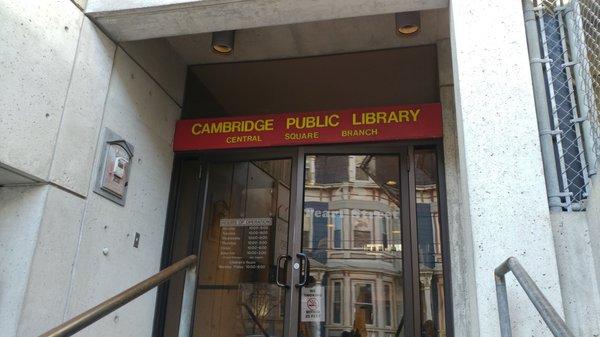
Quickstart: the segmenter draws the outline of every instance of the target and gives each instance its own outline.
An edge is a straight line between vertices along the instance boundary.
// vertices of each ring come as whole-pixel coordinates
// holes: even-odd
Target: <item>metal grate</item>
[[[598,60],[600,53],[600,0],[524,0],[526,24],[529,35],[534,29],[537,36],[537,41],[528,40],[532,66],[541,65],[541,71],[537,73],[533,69],[531,74],[543,76],[543,88],[535,88],[536,100],[544,100],[546,105],[541,109],[538,105],[538,119],[545,119],[547,128],[539,131],[543,142],[545,137],[550,137],[546,150],[542,146],[549,196],[550,207],[555,210],[572,211],[585,210],[585,202],[588,196],[589,176],[596,174],[596,161],[600,148],[600,141],[596,141],[600,135],[600,118],[598,114],[599,75]],[[528,20],[536,21],[534,26],[527,25]],[[549,173],[557,177],[548,177]]]
[[[595,156],[590,161],[590,175],[596,173],[598,159],[600,158],[600,0],[580,0],[574,4],[574,16],[577,24],[575,36],[575,57],[580,61],[581,65],[577,67],[577,73],[580,78],[582,83],[580,88],[578,89],[581,93],[584,108],[589,116],[592,137],[593,141],[590,141],[590,145],[594,148]]]

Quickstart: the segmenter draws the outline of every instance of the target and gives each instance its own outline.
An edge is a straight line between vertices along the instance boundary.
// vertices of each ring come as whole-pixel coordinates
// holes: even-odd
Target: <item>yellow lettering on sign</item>
[[[191,128],[192,135],[211,134],[236,133],[245,132],[243,133],[274,131],[274,118],[266,118],[268,119],[226,121],[202,122],[194,123]],[[386,111],[376,111],[358,112],[352,113],[352,125],[381,125],[385,124],[415,122],[420,118],[421,109],[406,109],[408,110]],[[340,115],[336,113],[321,115],[312,115],[297,117],[287,117],[285,121],[286,130],[306,130],[331,127],[338,127],[340,124]]]
[[[400,122],[409,121],[409,114],[408,110],[401,110],[399,111],[398,112]]]
[[[272,131],[274,128],[274,119],[266,119],[264,125],[264,130],[267,131]]]
[[[197,123],[196,123],[192,125],[192,127],[191,131],[193,135],[199,135],[201,132],[201,124]]]
[[[342,130],[341,132],[341,136],[344,137],[349,137],[370,136],[374,136],[378,135],[378,129],[374,128],[370,129],[365,129],[351,130],[353,129],[347,130]]]
[[[412,122],[416,122],[418,118],[420,113],[420,109],[414,110],[410,109],[408,110],[402,110],[386,112],[378,111],[380,112],[361,112],[352,114],[352,125],[363,125],[384,124],[397,123]]]
[[[318,139],[319,137],[319,132],[308,132],[306,133],[285,133],[284,138],[286,140],[301,140],[314,139]]]
[[[241,122],[239,121],[234,121],[232,124],[232,132],[239,132],[241,129]]]
[[[411,114],[411,115],[413,118],[413,122],[415,122],[417,120],[418,116],[420,113],[420,109],[416,109],[418,110],[409,110]]]
[[[192,125],[191,131],[193,135],[208,134],[230,133],[237,132],[272,131],[274,128],[274,119],[269,119],[250,120],[240,121],[223,121],[203,123],[196,123]]]
[[[226,133],[232,132],[231,129],[231,123],[232,122],[227,121],[223,122],[223,131],[221,132]]]
[[[286,118],[286,129],[300,129],[298,130],[316,128],[335,127],[339,125],[339,114],[330,114],[332,115],[318,116],[290,117]]]
[[[245,135],[241,136],[231,136],[226,138],[226,143],[230,144],[241,143],[245,143],[262,142],[262,138],[258,135]]]
[[[210,133],[221,133],[222,131],[222,123],[211,123]]]
[[[339,115],[335,114],[334,114],[330,116],[329,121],[330,125],[333,127],[337,127],[339,124]]]

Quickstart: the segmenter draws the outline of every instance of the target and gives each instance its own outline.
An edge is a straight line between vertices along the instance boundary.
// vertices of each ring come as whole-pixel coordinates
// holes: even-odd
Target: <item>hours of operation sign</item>
[[[396,140],[432,139],[442,137],[442,126],[441,105],[437,103],[427,104],[401,105],[343,110],[297,113],[290,113],[242,117],[201,119],[181,120],[177,122],[173,146],[175,151],[186,151],[218,149],[320,144]]]
[[[221,235],[220,240],[218,265],[219,269],[240,270],[262,270],[267,268],[268,261],[266,261],[268,253],[269,239],[269,232],[273,222],[272,218],[227,218],[220,220]]]

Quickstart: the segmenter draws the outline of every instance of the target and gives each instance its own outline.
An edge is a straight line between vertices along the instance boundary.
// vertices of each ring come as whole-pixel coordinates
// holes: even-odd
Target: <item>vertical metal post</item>
[[[582,27],[577,24],[575,18],[575,14],[577,1],[569,3],[565,13],[566,26],[569,42],[571,62],[574,61],[573,72],[576,85],[577,106],[580,118],[585,119],[582,123],[582,127],[584,146],[585,157],[587,162],[587,171],[589,176],[597,174],[596,163],[596,159],[594,149],[594,142],[592,134],[591,125],[589,119],[590,103],[583,90],[587,87],[582,74],[587,70],[582,66],[587,64],[587,58],[585,53],[576,53],[581,46],[579,44],[584,42],[582,35],[576,33],[582,31]]]
[[[544,71],[541,61],[542,59],[540,51],[538,27],[536,21],[536,15],[531,0],[523,0],[526,33],[531,64],[531,71],[533,84],[534,96],[540,139],[541,150],[550,210],[554,212],[558,212],[562,211],[560,195],[560,190],[553,141],[553,132],[550,121],[550,114],[548,108],[546,86],[544,80]]]
[[[573,203],[573,210],[581,210],[583,207],[581,203],[581,198],[585,198],[587,194],[587,187],[589,183],[588,166],[586,160],[586,156],[584,144],[584,140],[582,136],[582,120],[581,109],[584,104],[578,105],[578,99],[576,95],[577,90],[575,85],[574,72],[576,70],[570,67],[577,63],[573,57],[573,48],[569,48],[569,43],[571,39],[568,36],[566,25],[566,13],[571,6],[566,7],[562,6],[561,10],[557,10],[557,19],[559,26],[559,30],[561,41],[564,73],[567,78],[567,86],[569,93],[569,100],[571,107],[570,111],[571,117],[570,123],[576,137],[574,141],[577,150],[577,154],[581,167],[581,179],[584,181],[581,187],[578,183],[576,189],[580,189]],[[571,178],[570,183],[576,183],[577,178]],[[569,166],[573,165],[574,163],[569,164]]]
[[[305,159],[306,157],[305,148],[301,146],[297,148],[292,156],[291,179],[290,183],[291,187],[288,238],[288,255],[293,256],[293,260],[290,260],[289,267],[287,271],[287,280],[288,284],[295,284],[300,277],[300,271],[292,267],[297,260],[296,254],[303,251],[302,242],[302,231],[304,211],[304,187]],[[284,336],[289,337],[295,337],[298,335],[299,319],[299,301],[302,288],[290,287],[285,291],[285,309]]]
[[[186,270],[184,288],[183,292],[181,310],[178,337],[189,337],[192,327],[192,316],[194,309],[194,300],[196,292],[196,266],[195,265]]]
[[[545,59],[539,61],[544,63],[544,70],[547,81],[546,86],[551,113],[550,117],[555,128],[551,131],[556,143],[556,160],[561,191],[559,197],[564,198],[564,202],[560,204],[569,212],[573,210],[572,194],[569,190],[570,182],[567,172],[568,166],[565,157],[565,149],[563,131],[560,127],[561,121],[559,114],[559,105],[557,101],[557,91],[560,87],[560,83],[558,83],[558,89],[555,84],[553,71],[552,71],[554,60],[550,58],[551,52],[549,42],[552,42],[547,34],[548,30],[552,28],[552,18],[549,24],[545,21],[545,9],[549,9],[543,0],[533,0],[533,4],[537,15],[537,22],[539,25],[539,35],[541,50],[541,55],[545,56]]]
[[[563,320],[527,272],[520,264],[516,258],[510,257],[495,269],[494,273],[496,285],[501,334],[502,337],[511,337],[511,331],[505,275],[511,271],[554,336],[559,337],[574,337]]]
[[[500,327],[502,337],[512,337],[510,317],[508,301],[507,289],[504,274],[499,275],[495,275],[496,287],[496,291],[498,304],[498,308]]]

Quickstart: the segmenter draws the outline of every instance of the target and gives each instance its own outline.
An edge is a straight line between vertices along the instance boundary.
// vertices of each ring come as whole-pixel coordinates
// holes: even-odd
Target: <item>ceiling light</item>
[[[396,26],[396,30],[399,34],[404,35],[411,35],[417,33],[420,29],[421,24],[420,11],[414,11],[412,12],[408,12],[396,13],[395,16]]]
[[[234,45],[234,39],[235,33],[234,29],[229,31],[212,32],[212,50],[217,53],[224,55],[229,54],[233,51]]]
[[[393,180],[390,180],[386,182],[386,185],[391,186],[396,186],[397,184],[397,182]]]

